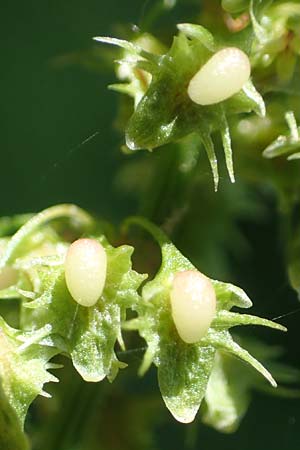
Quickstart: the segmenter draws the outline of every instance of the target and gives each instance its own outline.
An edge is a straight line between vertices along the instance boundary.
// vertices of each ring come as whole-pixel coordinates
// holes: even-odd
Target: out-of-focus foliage
[[[203,422],[212,426],[221,432],[230,433],[236,431],[248,408],[251,400],[251,393],[255,390],[260,390],[268,393],[268,388],[261,380],[254,371],[247,371],[245,365],[237,361],[234,361],[231,356],[223,352],[218,351],[215,358],[213,370],[208,384],[205,396],[205,404],[203,410]],[[282,349],[275,348],[271,348],[258,341],[247,339],[243,343],[250,352],[260,359],[264,359],[266,366],[270,368],[276,379],[281,385],[277,392],[278,396],[283,396],[300,397],[300,390],[295,390],[292,388],[284,386],[290,384],[297,383],[300,375],[299,370],[293,370],[289,367],[275,361],[282,353]]]

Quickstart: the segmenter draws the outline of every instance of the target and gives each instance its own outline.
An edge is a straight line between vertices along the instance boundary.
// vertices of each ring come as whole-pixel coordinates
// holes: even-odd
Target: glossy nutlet
[[[170,294],[172,316],[179,335],[184,342],[189,343],[196,343],[206,334],[216,313],[216,297],[214,288],[210,279],[197,270],[189,270],[176,273],[173,279]]]
[[[199,70],[190,81],[188,88],[188,95],[192,101],[200,105],[209,105],[218,103],[223,101],[240,91],[249,78],[251,71],[251,65],[248,57],[244,52],[237,48],[233,47],[229,47],[221,50],[214,54]]]
[[[83,306],[89,307],[95,304],[101,296],[105,285],[107,266],[107,258],[105,250],[101,244],[97,240],[82,238],[72,243],[68,250],[65,261],[65,278],[68,289],[71,295],[76,302]]]

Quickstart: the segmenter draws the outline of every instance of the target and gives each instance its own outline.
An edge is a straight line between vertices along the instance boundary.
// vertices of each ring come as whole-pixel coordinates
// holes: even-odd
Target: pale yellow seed
[[[206,334],[216,313],[216,297],[214,289],[210,279],[197,270],[190,270],[176,273],[173,280],[170,295],[172,315],[178,333],[182,340],[187,343],[196,343]]]
[[[66,255],[65,266],[65,278],[68,289],[71,295],[76,302],[83,306],[89,307],[94,305],[101,296],[105,285],[107,266],[107,257],[103,246],[97,241],[93,239],[85,239],[83,238],[76,241],[71,244]]]
[[[192,101],[200,105],[208,105],[218,103],[227,99],[239,92],[250,77],[251,69],[249,58],[244,52],[237,48],[233,47],[229,47],[221,50],[214,54],[200,69],[191,80],[188,87],[188,94]]]

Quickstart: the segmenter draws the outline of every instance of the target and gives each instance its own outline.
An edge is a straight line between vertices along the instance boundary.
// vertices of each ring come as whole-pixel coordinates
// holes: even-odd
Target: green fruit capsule
[[[221,50],[214,54],[200,69],[191,80],[188,87],[188,95],[192,101],[200,105],[209,105],[221,102],[229,98],[233,95],[239,92],[250,77],[251,69],[249,58],[244,52],[237,48],[233,47],[229,47]]]
[[[216,298],[215,291],[210,279],[197,270],[189,270],[176,273],[173,279],[170,296],[172,315],[175,325],[179,335],[183,341],[190,344],[198,342],[207,332],[216,313]]]
[[[101,296],[105,285],[107,266],[107,257],[103,247],[97,240],[84,238],[76,241],[71,244],[68,250],[65,261],[65,278],[68,289],[74,300],[81,305],[87,307],[93,306]]]

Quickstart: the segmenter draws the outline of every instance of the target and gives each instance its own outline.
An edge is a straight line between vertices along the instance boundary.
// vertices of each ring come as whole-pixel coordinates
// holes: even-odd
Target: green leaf
[[[13,236],[0,239],[0,299],[19,298],[23,296],[33,298],[35,294],[31,291],[36,289],[39,281],[33,266],[40,264],[42,258],[42,264],[52,266],[61,263],[67,247],[59,233],[63,234],[66,230],[66,220],[67,218],[70,237],[74,232],[74,237],[78,232],[82,233],[82,229],[91,230],[98,226],[92,218],[86,212],[74,205],[68,204],[64,204],[51,207],[35,215],[22,215],[14,217],[10,222],[6,217],[4,221],[4,230],[8,233],[15,231]],[[18,224],[20,228],[16,230]]]
[[[52,330],[48,343],[69,354],[76,369],[85,380],[94,382],[102,380],[106,375],[111,381],[116,375],[120,367],[125,367],[116,357],[114,350],[117,339],[122,345],[121,328],[121,323],[125,318],[127,308],[138,301],[137,289],[145,277],[134,272],[131,268],[131,256],[133,248],[125,245],[117,248],[110,246],[103,237],[98,239],[105,248],[107,256],[107,278],[102,296],[94,306],[87,308],[76,303],[72,298],[67,288],[64,275],[64,265],[49,267],[46,262],[34,267],[39,280],[39,290],[35,294],[35,299],[23,302],[22,322],[24,327],[31,330],[45,326],[50,325]]]
[[[263,375],[269,382],[273,387],[277,387],[277,383],[272,376],[264,366],[251,355],[250,355],[248,351],[244,349],[238,344],[234,341],[232,337],[228,331],[218,331],[214,330],[212,326],[208,333],[206,338],[203,338],[203,341],[209,343],[215,347],[216,349],[220,349],[232,354],[238,358],[246,362]]]
[[[29,249],[32,250],[32,240],[30,243],[30,239],[33,233],[35,233],[34,240],[40,236],[36,233],[40,227],[46,224],[50,221],[60,218],[69,218],[74,227],[82,227],[88,229],[92,227],[94,223],[93,219],[84,211],[75,205],[69,204],[63,204],[61,205],[53,206],[31,217],[13,236],[8,242],[3,253],[0,258],[0,270],[6,265],[10,263]],[[44,239],[43,232],[40,238]]]
[[[0,376],[4,393],[15,413],[18,419],[21,428],[23,427],[26,414],[29,406],[38,395],[50,396],[43,389],[44,384],[50,382],[58,382],[57,378],[50,374],[47,369],[53,367],[47,362],[57,353],[57,349],[37,344],[51,334],[51,326],[47,325],[42,328],[32,332],[23,332],[9,327],[1,316],[0,319]]]
[[[209,133],[206,133],[202,132],[201,137],[202,142],[206,151],[210,164],[214,182],[214,188],[216,192],[218,189],[219,180],[218,165],[217,159],[214,147],[213,141]]]
[[[187,90],[188,83],[193,76],[207,61],[213,54],[194,32],[193,38],[189,39],[182,33],[173,39],[173,44],[168,53],[160,57],[160,61],[153,73],[152,81],[144,96],[137,106],[128,124],[126,132],[126,142],[128,147],[133,150],[144,149],[152,149],[162,145],[179,139],[193,132],[202,134],[203,129],[209,132],[219,129],[218,115],[219,105],[203,106],[197,105],[188,97]],[[229,106],[228,112],[247,112],[252,109],[259,110],[256,106],[257,100],[250,88],[244,90],[243,94],[246,98],[237,94],[230,99],[223,102],[225,114],[227,114],[227,102]],[[201,34],[204,30],[200,26]],[[195,24],[193,29],[197,29]]]
[[[290,161],[292,160],[296,160],[300,159],[300,152],[296,152],[298,153],[295,153],[287,157],[289,158],[286,158]]]
[[[183,24],[178,24],[177,27],[180,31],[188,37],[190,38],[194,38],[200,41],[205,47],[212,52],[216,52],[216,46],[215,41],[213,36],[207,29],[202,26],[197,24],[198,25],[187,23],[181,23]]]
[[[159,351],[159,357],[154,358],[158,367],[158,377],[159,385],[164,402],[177,421],[184,423],[189,423],[194,420],[206,391],[208,381],[213,365],[215,353],[213,346],[188,345],[176,339],[170,339],[171,335],[166,341],[162,340]]]
[[[98,36],[100,37],[94,37],[93,39],[98,42],[105,43],[117,46],[122,48],[133,54],[135,54],[152,61],[156,63],[159,61],[158,57],[153,54],[148,52],[141,47],[137,44],[124,40],[115,38]]]
[[[285,114],[285,118],[289,127],[289,135],[281,135],[266,148],[263,152],[263,156],[266,158],[272,158],[287,154],[296,151],[300,149],[300,127],[297,126],[297,123],[293,112],[290,111]],[[296,152],[288,157],[288,160],[298,159],[300,154]]]
[[[227,433],[236,431],[240,422],[245,414],[250,403],[250,386],[251,372],[245,370],[240,364],[235,362],[233,358],[217,350],[211,375],[207,387],[202,417],[203,422],[213,427],[219,431]]]
[[[86,212],[73,205],[57,205],[42,212],[33,217],[26,223],[6,242],[0,262],[4,271],[8,269],[10,264],[19,274],[17,283],[0,292],[0,297],[5,298],[16,297],[22,299],[22,309],[21,320],[23,329],[33,332],[50,326],[51,332],[43,343],[69,355],[72,359],[74,366],[86,381],[99,381],[107,376],[111,381],[116,375],[119,368],[125,365],[116,358],[114,350],[117,339],[124,348],[121,332],[121,323],[126,319],[126,310],[139,300],[137,289],[145,277],[132,270],[131,257],[134,248],[125,245],[115,248],[108,244],[106,238],[97,231],[98,226]],[[106,250],[108,263],[107,276],[103,294],[94,307],[87,308],[79,305],[72,298],[67,288],[64,273],[64,265],[65,255],[69,245],[49,224],[49,220],[58,219],[54,227],[60,229],[66,216],[70,223],[62,228],[63,234],[71,233],[73,229],[96,230],[97,235],[87,235],[99,240]]]
[[[274,76],[278,78],[281,83],[287,83],[292,79],[297,65],[298,51],[298,26],[300,14],[300,7],[299,2],[277,2],[267,1],[255,2],[255,12],[253,6],[254,2],[251,1],[249,10],[252,24],[253,31],[255,35],[251,52],[251,61],[253,66],[257,69],[261,69],[261,74],[268,72],[269,77]],[[289,38],[287,43],[287,36]]]
[[[207,424],[222,432],[229,433],[236,431],[250,404],[251,394],[252,390],[259,390],[271,395],[279,395],[288,398],[292,398],[299,397],[300,391],[288,386],[290,384],[299,383],[300,376],[299,371],[276,361],[282,355],[282,350],[277,347],[269,347],[259,341],[247,338],[243,338],[242,342],[251,352],[257,358],[262,358],[264,363],[274,374],[280,384],[277,390],[269,389],[264,380],[259,377],[255,371],[248,370],[247,366],[230,355],[218,350],[216,355],[212,372],[208,384],[205,396],[205,404],[202,413],[202,420]]]
[[[247,307],[251,306],[251,302],[245,293],[239,288],[232,285],[212,280],[216,292],[217,302],[217,313],[206,335],[197,344],[186,344],[179,336],[172,318],[169,296],[173,277],[177,272],[187,270],[195,270],[194,266],[185,258],[158,228],[144,219],[137,217],[126,220],[126,226],[133,225],[139,225],[151,233],[160,245],[162,254],[162,261],[160,269],[154,279],[145,284],[142,293],[142,300],[136,306],[138,317],[124,325],[129,329],[137,329],[147,343],[147,348],[140,371],[141,375],[150,367],[152,360],[158,369],[158,380],[163,399],[167,407],[175,418],[180,422],[187,423],[192,422],[206,393],[208,380],[213,368],[215,354],[217,349],[223,349],[242,359],[251,365],[265,377],[275,387],[276,383],[268,371],[254,358],[234,341],[228,331],[231,326],[240,325],[257,324],[285,330],[285,328],[273,322],[251,316],[227,312],[232,306]]]
[[[282,331],[287,331],[286,327],[285,327],[278,323],[259,317],[246,314],[240,314],[231,312],[224,310],[219,311],[214,320],[214,326],[222,328],[223,327],[227,328],[236,326],[237,325],[258,325],[265,326]]]
[[[0,237],[9,235],[13,233],[32,217],[32,214],[21,214],[19,215],[3,217],[0,218]]]
[[[19,420],[16,413],[10,404],[4,392],[0,382],[0,448],[4,450],[28,450],[29,448],[28,442],[26,437],[23,431]]]
[[[214,151],[213,143],[210,136],[213,131],[220,131],[224,147],[227,167],[231,181],[234,182],[234,177],[229,128],[227,122],[227,116],[253,111],[260,115],[265,115],[264,102],[249,80],[240,92],[219,104],[206,106],[201,106],[193,102],[188,96],[187,88],[191,79],[198,71],[218,49],[212,34],[202,26],[187,23],[177,25],[180,31],[179,35],[174,37],[171,48],[165,54],[148,56],[137,49],[132,48],[133,43],[116,40],[101,39],[101,42],[110,43],[131,49],[136,54],[142,55],[150,64],[149,70],[144,64],[144,70],[149,71],[151,78],[142,96],[140,85],[137,79],[130,78],[131,83],[122,90],[135,98],[135,109],[127,125],[125,135],[127,147],[132,150],[146,149],[151,150],[158,147],[178,140],[192,133],[200,135],[203,144],[207,152],[213,174],[215,191],[218,185],[218,174],[217,161]],[[136,67],[142,62],[137,60]],[[120,84],[116,87],[120,92]]]

